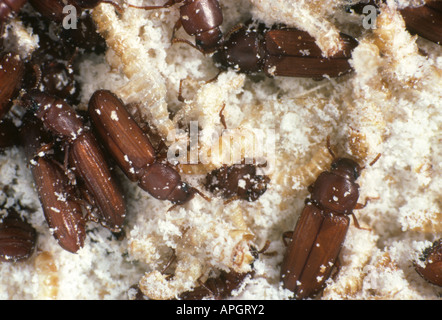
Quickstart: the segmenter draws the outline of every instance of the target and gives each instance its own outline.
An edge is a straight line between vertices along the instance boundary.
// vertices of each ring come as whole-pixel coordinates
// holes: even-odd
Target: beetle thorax
[[[355,182],[341,175],[336,174],[332,172],[322,172],[313,186],[312,193],[312,200],[316,205],[322,209],[344,214],[350,214],[356,205],[359,197],[359,187]]]

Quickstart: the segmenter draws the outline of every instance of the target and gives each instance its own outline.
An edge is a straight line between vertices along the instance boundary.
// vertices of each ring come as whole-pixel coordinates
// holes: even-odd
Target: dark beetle
[[[34,251],[37,237],[37,233],[35,229],[13,209],[11,208],[7,210],[7,214],[0,216],[0,262],[15,262],[24,260],[30,257]]]
[[[440,240],[435,241],[432,246],[424,250],[423,254],[420,258],[421,263],[417,262],[415,264],[415,268],[419,275],[420,275],[428,282],[438,286],[442,287],[442,239],[438,239]]]
[[[18,93],[23,82],[24,73],[25,69],[25,64],[18,55],[11,53],[5,53],[0,59],[0,121],[8,112],[13,105],[12,99],[14,99]]]
[[[102,151],[99,146],[97,141],[90,131],[84,125],[82,120],[75,110],[63,100],[36,90],[32,90],[23,97],[24,103],[35,112],[35,116],[42,121],[45,129],[49,131],[64,142],[66,149],[67,161],[82,185],[83,197],[98,210],[98,214],[93,214],[92,218],[99,220],[103,225],[113,231],[118,232],[122,227],[126,213],[126,209],[123,197],[120,189],[111,173],[110,169]]]
[[[401,15],[404,19],[407,28],[411,33],[416,34],[438,44],[442,44],[442,2],[438,1],[427,2],[424,6],[416,7],[417,8],[409,7],[400,10]]]
[[[36,189],[42,206],[43,212],[50,229],[53,230],[53,235],[61,247],[70,252],[74,253],[83,247],[86,234],[85,229],[86,220],[84,219],[81,205],[77,200],[78,196],[76,190],[65,173],[61,165],[45,150],[52,141],[51,135],[43,129],[43,123],[28,112],[23,119],[23,124],[20,129],[21,137],[27,159],[32,171]]]
[[[174,28],[174,32],[182,26],[187,33],[192,36],[195,36],[196,42],[196,48],[204,53],[213,53],[222,43],[222,33],[220,26],[223,21],[223,16],[221,7],[218,0],[168,0],[163,6],[144,6],[140,7],[131,5],[128,6],[150,10],[169,7],[177,3],[182,3],[180,7],[180,18]],[[181,41],[188,42],[183,40],[177,40]]]
[[[233,291],[239,288],[239,287],[247,277],[252,275],[253,271],[249,272],[240,273],[233,271],[227,272],[222,270],[218,276],[218,277],[209,278],[203,283],[191,290],[183,293],[178,296],[178,300],[200,300],[205,299],[222,300],[230,297]],[[135,291],[134,300],[149,300],[149,298],[144,295],[138,285],[130,287]]]
[[[79,3],[72,1],[67,2],[63,0],[30,0],[31,4],[34,8],[44,19],[39,18],[38,23],[46,23],[51,22],[50,32],[43,32],[42,28],[38,26],[33,26],[34,31],[38,33],[40,38],[43,33],[44,37],[51,36],[51,42],[47,47],[53,43],[57,46],[66,46],[59,49],[60,58],[67,60],[71,60],[72,51],[80,48],[82,52],[94,52],[99,54],[104,52],[105,48],[105,41],[97,31],[95,24],[89,12],[81,11],[87,4]],[[77,9],[76,28],[70,27],[65,27],[62,23],[68,13],[63,11],[67,4],[74,5]],[[120,10],[119,6],[115,3],[114,5]],[[67,48],[70,52],[65,53]],[[66,21],[72,23],[69,19]],[[54,37],[57,38],[54,42]]]
[[[221,69],[233,68],[239,72],[252,74],[262,72],[271,77],[276,76],[303,77],[319,79],[325,76],[338,77],[351,71],[351,67],[348,61],[352,51],[357,45],[356,39],[341,33],[342,43],[342,50],[329,58],[325,58],[321,50],[315,43],[315,39],[306,32],[292,28],[278,28],[270,29],[260,26],[243,26],[234,28],[223,45],[213,56],[214,60]]]
[[[255,201],[267,190],[267,183],[271,180],[266,176],[256,174],[256,166],[252,164],[237,164],[230,166],[224,166],[214,170],[208,174],[207,173],[205,184],[206,188],[213,193],[222,195],[225,199],[243,199],[249,201]]]
[[[92,96],[89,102],[88,112],[94,127],[103,144],[123,171],[131,181],[138,182],[138,185],[154,197],[161,200],[168,200],[175,204],[182,204],[190,200],[198,191],[182,181],[178,172],[168,164],[157,161],[156,152],[149,139],[128,112],[120,99],[111,92],[106,90],[98,90]]]
[[[205,283],[202,284],[190,291],[182,293],[179,297],[179,299],[186,300],[198,300],[210,298],[216,300],[220,300],[229,298],[234,290],[238,289],[247,277],[251,277],[255,274],[254,267],[254,262],[259,258],[259,254],[264,253],[268,248],[271,242],[267,241],[263,248],[258,251],[255,247],[251,247],[251,253],[254,259],[251,265],[251,271],[240,273],[231,270],[228,272],[222,270],[218,276],[207,279]]]
[[[254,74],[263,71],[269,76],[285,76],[300,77],[321,78],[325,75],[335,77],[349,72],[351,68],[348,62],[352,50],[356,45],[356,40],[344,34],[340,34],[343,40],[343,51],[327,59],[323,57],[322,51],[315,43],[315,39],[306,32],[291,28],[268,29],[261,26],[254,27],[242,26],[231,32],[222,49],[215,53],[214,58],[221,68],[233,67],[241,72]]]
[[[204,298],[210,298],[216,300],[221,300],[231,296],[232,292],[237,289],[238,289],[247,276],[250,276],[250,272],[239,273],[234,271],[224,272],[226,271],[221,271],[219,276],[215,278],[210,278],[204,283],[190,291],[184,293],[179,296],[179,299],[184,300],[200,300]]]
[[[322,172],[317,179],[309,188],[311,195],[307,200],[304,208],[293,232],[289,232],[290,239],[281,267],[280,275],[284,288],[291,290],[296,299],[310,298],[317,294],[323,287],[325,282],[330,276],[346,236],[350,220],[349,215],[353,215],[353,210],[361,208],[365,205],[358,204],[359,192],[359,185],[355,182],[359,176],[362,169],[356,162],[348,158],[335,158],[331,166],[331,170]],[[355,218],[355,225],[360,228]]]

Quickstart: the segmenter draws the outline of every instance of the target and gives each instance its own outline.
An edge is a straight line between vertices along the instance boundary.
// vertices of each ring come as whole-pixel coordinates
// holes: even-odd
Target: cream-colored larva
[[[138,34],[125,25],[124,21],[120,20],[115,11],[115,8],[111,4],[102,3],[95,8],[92,13],[93,18],[96,23],[98,32],[104,37],[109,48],[113,50],[120,59],[119,64],[116,68],[121,67],[123,72],[128,79],[128,83],[114,92],[126,103],[137,103],[146,115],[148,122],[153,125],[162,137],[166,138],[169,132],[175,129],[173,122],[170,120],[166,100],[166,88],[165,81],[159,70],[153,67],[151,63],[148,49],[139,41]]]
[[[35,270],[38,278],[39,289],[38,294],[38,298],[43,300],[48,299],[52,300],[57,299],[58,294],[59,290],[59,280],[58,269],[55,261],[53,256],[49,251],[43,251],[38,253],[34,261]]]

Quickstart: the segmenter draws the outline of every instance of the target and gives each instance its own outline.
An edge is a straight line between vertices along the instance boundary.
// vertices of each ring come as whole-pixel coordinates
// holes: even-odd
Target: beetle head
[[[254,177],[246,181],[245,191],[245,195],[241,195],[242,192],[241,187],[239,192],[238,192],[241,198],[245,199],[250,202],[256,201],[262,194],[264,194],[267,189],[267,185],[270,179],[266,176],[260,175],[255,175]]]
[[[168,200],[175,204],[179,204],[177,205],[183,204],[192,199],[197,191],[192,187],[188,184],[184,182],[183,182],[175,188],[174,189],[168,196]]]
[[[226,69],[229,67],[235,68],[244,73],[253,73],[260,72],[263,67],[263,59],[265,55],[265,51],[260,34],[256,30],[247,28],[248,27],[244,26],[239,28],[231,33],[229,38],[224,43],[224,47],[216,52],[213,56],[214,61],[218,64],[220,68]]]
[[[331,172],[344,177],[353,181],[354,181],[359,177],[362,170],[358,163],[355,162],[355,161],[348,158],[339,158],[335,160],[334,160],[331,166]]]
[[[196,35],[196,45],[198,49],[205,53],[212,53],[216,51],[221,46],[222,42],[222,33],[219,28],[215,28],[209,32],[204,32]]]

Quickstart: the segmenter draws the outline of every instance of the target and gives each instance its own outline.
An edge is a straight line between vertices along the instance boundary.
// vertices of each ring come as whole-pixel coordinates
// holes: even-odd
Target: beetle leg
[[[353,217],[354,224],[357,229],[370,231],[371,230],[370,228],[366,228],[360,227],[359,223],[354,213],[352,211],[351,214]]]
[[[189,41],[185,39],[179,38],[173,38],[172,41],[172,43],[183,43],[187,44],[191,46],[203,54],[205,54],[204,51],[197,47],[196,45]]]
[[[173,44],[173,39],[174,41],[176,31],[178,31],[182,26],[181,19],[179,19],[175,24],[172,30],[172,34],[171,41]]]
[[[224,201],[224,205],[226,205],[233,201],[240,199],[239,196],[235,196],[231,197],[231,198]]]
[[[374,200],[376,200],[380,198],[378,197],[370,197],[366,198],[364,203],[362,205],[361,203],[357,203],[354,209],[357,210],[365,208],[369,201]]]
[[[179,204],[174,204],[166,211],[169,212],[176,208],[177,207],[181,205]]]
[[[202,197],[204,199],[209,202],[211,202],[211,199],[205,195],[200,191],[197,189],[193,187],[192,186],[192,190],[195,194],[196,193]]]
[[[181,102],[184,103],[185,101],[185,99],[182,94],[182,86],[185,79],[181,79],[180,82],[179,86],[178,95],[177,99]]]
[[[163,274],[165,274],[166,271],[176,259],[177,258],[174,248],[173,251],[171,258],[170,258],[161,272]]]
[[[262,248],[258,251],[257,252],[255,248],[255,251],[251,254],[258,256],[260,254],[262,254],[268,256],[275,256],[277,253],[274,251],[270,252],[266,252],[270,246],[271,241],[267,240]]]
[[[330,136],[327,136],[327,140],[326,145],[327,143],[327,148],[333,159],[336,159],[335,153],[333,152],[330,141]]]
[[[227,129],[227,127],[225,119],[223,112],[226,106],[226,103],[224,103],[219,113],[220,120],[225,129]]]

